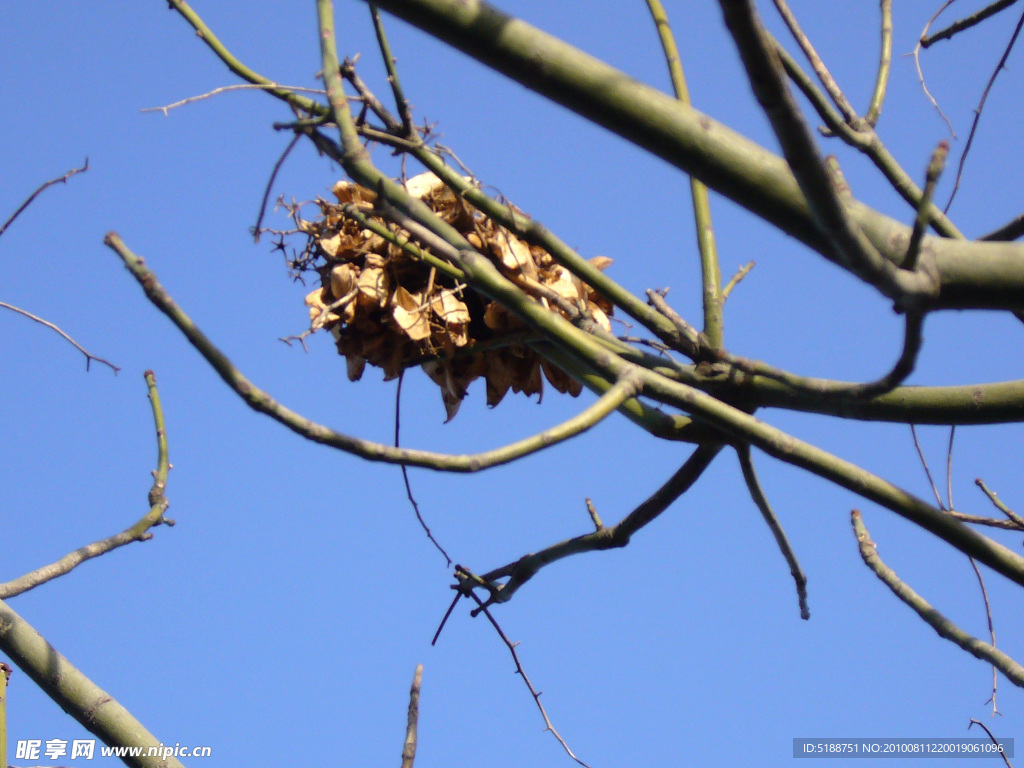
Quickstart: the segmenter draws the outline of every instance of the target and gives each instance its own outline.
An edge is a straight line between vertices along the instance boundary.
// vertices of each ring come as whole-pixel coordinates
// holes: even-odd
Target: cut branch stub
[[[523,343],[527,328],[505,308],[458,281],[459,270],[409,244],[410,236],[385,220],[376,206],[376,192],[344,180],[333,187],[337,205],[320,199],[320,218],[299,223],[309,240],[306,252],[311,257],[295,265],[299,270],[315,270],[320,276],[320,286],[306,297],[313,330],[330,329],[339,353],[346,358],[350,380],[360,379],[366,363],[383,369],[385,380],[395,378],[410,365],[419,365],[440,388],[449,420],[455,416],[470,383],[481,376],[487,381],[487,405],[496,406],[509,391],[541,395],[545,378],[556,391],[578,396],[582,385]],[[607,300],[555,262],[544,249],[529,245],[467,204],[430,172],[408,179],[406,188],[458,231],[528,295],[551,310],[573,318],[585,315],[609,333],[612,306]],[[602,270],[611,260],[597,256],[591,261]],[[346,211],[360,213],[362,223]]]

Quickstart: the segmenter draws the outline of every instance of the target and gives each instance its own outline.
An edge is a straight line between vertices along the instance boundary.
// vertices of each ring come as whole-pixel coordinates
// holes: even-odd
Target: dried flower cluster
[[[306,297],[313,329],[328,328],[336,339],[338,352],[346,358],[349,379],[359,380],[367,363],[382,368],[386,379],[394,378],[409,365],[420,365],[441,390],[449,421],[456,413],[470,383],[481,376],[486,380],[488,405],[496,406],[508,391],[542,394],[542,374],[557,391],[578,396],[581,384],[526,346],[526,327],[502,306],[467,287],[344,214],[347,204],[394,232],[374,207],[377,193],[349,182],[339,182],[333,190],[339,204],[320,201],[321,218],[299,224],[310,239],[309,252],[314,255],[322,285]],[[543,249],[527,244],[468,205],[429,172],[406,181],[406,188],[465,236],[472,245],[492,260],[502,273],[553,312],[559,299],[588,314],[608,331],[612,305],[560,265]],[[604,256],[591,260],[602,270],[612,261]]]

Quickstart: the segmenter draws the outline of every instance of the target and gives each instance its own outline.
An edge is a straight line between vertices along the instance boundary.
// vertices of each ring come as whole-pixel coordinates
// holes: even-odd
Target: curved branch
[[[87,157],[82,167],[70,170],[61,176],[47,181],[38,187],[0,227],[0,236],[4,235],[3,234],[25,209],[44,191],[51,186],[60,183],[66,184],[69,178],[80,173],[84,173],[90,169]]]
[[[139,283],[152,303],[171,320],[221,377],[251,408],[269,416],[303,437],[370,460],[454,472],[473,472],[507,463],[556,444],[582,433],[609,415],[638,393],[638,378],[627,374],[616,382],[598,401],[576,416],[548,430],[500,448],[473,455],[454,455],[398,448],[350,436],[309,420],[279,403],[266,392],[251,383],[206,336],[170,297],[141,259],[127,248],[116,233],[108,233],[104,241],[122,260],[132,275]]]
[[[1024,667],[994,646],[978,639],[965,632],[933,607],[905,583],[901,581],[891,569],[886,566],[877,553],[877,546],[871,539],[858,510],[853,510],[851,518],[861,555],[865,562],[896,596],[910,607],[943,638],[949,640],[976,657],[995,666],[1015,685],[1024,687]]]
[[[708,442],[698,446],[680,468],[654,493],[617,524],[609,528],[602,525],[592,532],[557,543],[479,576],[475,576],[466,571],[466,576],[460,579],[460,585],[465,588],[480,586],[487,588],[491,595],[485,605],[506,602],[528,581],[545,567],[566,557],[583,553],[625,547],[635,533],[654,520],[697,481],[723,447],[721,442]],[[499,580],[507,577],[508,581],[498,584]]]
[[[758,478],[751,458],[749,445],[741,444],[736,449],[743,475],[752,498],[761,513],[790,569],[791,574],[795,582],[802,619],[806,620],[810,618],[806,589],[807,579],[798,561],[786,534],[773,511]]]
[[[37,569],[16,579],[0,584],[0,599],[8,599],[68,573],[83,562],[130,543],[151,539],[150,528],[162,524],[174,524],[163,516],[169,505],[164,493],[169,469],[168,448],[163,414],[156,385],[155,376],[152,371],[146,371],[145,375],[156,429],[158,449],[157,467],[153,472],[154,482],[148,495],[149,511],[134,524],[120,533],[77,549],[55,562]]]

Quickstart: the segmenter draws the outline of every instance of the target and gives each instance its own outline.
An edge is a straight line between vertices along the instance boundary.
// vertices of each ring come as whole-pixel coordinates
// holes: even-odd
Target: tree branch
[[[786,85],[781,65],[772,45],[763,32],[759,18],[750,0],[720,0],[727,26],[735,39],[756,97],[766,114],[782,147],[783,153],[808,204],[815,222],[833,247],[832,260],[894,300],[901,309],[919,308],[935,299],[940,291],[940,277],[928,253],[917,271],[902,270],[884,258],[862,232],[839,196],[814,139]],[[848,122],[857,118],[844,97],[838,102]],[[832,99],[843,96],[833,84]],[[780,9],[786,7],[782,0],[775,0]],[[828,75],[822,64],[818,75]],[[811,48],[807,55],[816,61]]]
[[[618,381],[598,401],[575,417],[553,428],[503,447],[473,455],[451,455],[419,450],[401,449],[347,435],[311,421],[282,405],[247,379],[176,304],[142,260],[128,249],[116,233],[108,233],[104,241],[121,259],[154,305],[172,321],[228,385],[251,408],[269,416],[303,437],[370,460],[455,472],[473,472],[506,463],[551,446],[582,433],[617,409],[638,392],[638,380],[635,376]]]
[[[0,601],[0,649],[46,693],[56,704],[109,746],[141,747],[144,754],[140,756],[125,756],[121,759],[132,768],[185,768],[174,756],[161,757],[163,745],[116,700],[97,686],[54,648],[30,625],[4,602]],[[144,755],[150,749],[154,750],[154,756]]]
[[[63,175],[45,182],[36,189],[0,227],[0,237],[4,234],[9,227],[28,206],[44,191],[51,186],[60,183],[66,184],[69,178],[77,174],[85,172],[89,170],[89,164],[87,157],[81,168],[73,169],[67,172]]]
[[[833,251],[814,224],[806,202],[784,160],[697,111],[656,90],[639,83],[582,52],[478,0],[382,0],[375,4],[434,35],[514,80],[559,103],[701,179],[712,188],[822,253]],[[952,242],[944,239],[925,238],[924,246],[934,250],[943,288],[934,308],[1016,308],[1024,306],[1024,272],[1017,266],[1024,258],[1024,246],[995,248],[995,243]],[[851,215],[875,248],[894,264],[903,260],[910,228],[856,202],[851,205]]]
[[[702,298],[704,314],[704,326],[703,333],[710,347],[717,348],[723,344],[723,295],[718,254],[713,229],[707,185],[692,175],[690,181],[692,202],[702,274]],[[647,0],[648,7],[657,28],[667,63],[676,98],[683,104],[691,104],[679,53],[664,8],[659,0]]]
[[[163,516],[169,505],[164,493],[169,469],[168,448],[164,418],[153,371],[146,371],[145,375],[156,429],[158,452],[157,467],[153,472],[154,482],[147,499],[151,509],[134,524],[120,533],[82,547],[66,555],[57,561],[0,585],[0,599],[8,599],[68,573],[83,562],[135,541],[145,541],[152,537],[151,528],[161,524],[173,524],[173,521],[165,520]]]
[[[86,357],[86,370],[89,370],[90,364],[93,360],[109,367],[116,374],[122,369],[104,358],[93,355],[84,348],[58,326],[44,319],[13,305],[0,301],[0,307],[22,315],[52,330],[66,340]]]
[[[668,481],[616,525],[609,528],[602,526],[592,532],[557,543],[476,577],[466,570],[466,577],[460,579],[460,585],[469,589],[475,586],[485,587],[491,593],[486,605],[507,602],[520,588],[543,568],[566,557],[583,553],[625,547],[635,533],[654,520],[695,483],[711,463],[722,447],[722,443],[708,442],[698,446],[687,460]],[[497,581],[507,577],[507,581],[503,583]]]
[[[884,564],[877,552],[877,546],[871,539],[858,510],[854,510],[851,518],[861,555],[865,562],[886,585],[905,603],[910,607],[943,638],[949,640],[978,658],[995,666],[1015,685],[1024,687],[1024,667],[997,648],[966,633],[933,607],[904,582],[900,581],[894,572]]]
[[[406,734],[402,754],[402,768],[413,768],[417,745],[417,734],[419,707],[419,700],[423,669],[423,665],[419,664],[416,668],[410,691],[410,699],[408,709]]]
[[[736,449],[743,475],[752,498],[761,513],[789,567],[796,586],[797,595],[802,619],[806,620],[810,618],[806,589],[807,579],[798,561],[786,534],[773,511],[760,483],[751,459],[749,446],[741,443]]]

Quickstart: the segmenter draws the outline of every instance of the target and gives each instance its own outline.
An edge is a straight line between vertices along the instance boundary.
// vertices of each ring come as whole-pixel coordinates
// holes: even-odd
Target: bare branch
[[[311,421],[282,405],[247,379],[234,365],[206,336],[171,298],[142,260],[128,249],[116,233],[108,233],[104,241],[121,259],[145,292],[151,302],[172,321],[228,385],[253,409],[269,416],[303,437],[370,460],[454,472],[474,472],[509,462],[551,446],[584,432],[609,415],[639,392],[638,379],[630,376],[618,382],[594,404],[575,417],[553,428],[498,449],[472,455],[452,455],[418,450],[400,449],[348,435]]]
[[[996,1],[974,13],[957,21],[945,28],[929,36],[922,35],[920,42],[921,48],[927,48],[937,42],[951,38],[959,32],[972,27],[1014,4],[1018,0],[996,0]]]
[[[491,593],[487,604],[507,602],[519,588],[545,567],[566,557],[587,552],[625,547],[635,533],[654,520],[697,481],[721,449],[722,443],[708,443],[700,444],[674,475],[647,499],[613,527],[597,526],[598,517],[593,532],[557,543],[479,576],[475,576],[465,569],[466,576],[474,585],[486,588]],[[508,577],[508,581],[498,584],[499,580]]]
[[[80,548],[66,555],[57,561],[0,585],[0,599],[6,599],[20,594],[68,573],[83,562],[135,541],[144,541],[152,538],[151,528],[161,524],[173,525],[173,521],[163,518],[169,504],[165,496],[166,481],[170,467],[164,418],[153,371],[146,371],[145,375],[156,429],[158,450],[157,467],[153,472],[154,482],[148,495],[149,511],[135,523],[119,533]]]
[[[416,136],[410,105],[404,94],[397,71],[397,62],[392,53],[379,12],[375,6],[371,5],[370,9],[371,17],[381,53],[398,112],[400,116],[403,133],[407,136]]]
[[[261,202],[258,216],[253,229],[254,242],[259,242],[262,232],[262,223],[269,197],[271,193],[273,185],[280,169],[288,156],[300,139],[303,134],[296,132],[276,162],[268,179]]]
[[[433,535],[422,515],[417,502],[413,494],[408,473],[408,469],[403,463],[400,467],[408,499],[412,507],[418,522],[430,541],[446,560],[446,566],[451,566],[452,560],[446,551]],[[401,394],[405,371],[399,374],[396,389],[394,443],[395,448],[400,448],[400,434]]]
[[[1012,241],[1017,239],[1024,235],[1024,214],[1018,216],[1003,226],[977,239],[984,241]]]
[[[1024,25],[1024,14],[1023,12],[1016,25],[1009,41],[1000,59],[992,73],[985,87],[978,105],[975,109],[975,113],[966,143],[959,162],[954,186],[943,212],[948,213],[956,194],[959,189],[966,161],[974,140],[984,107],[990,92],[999,74],[1005,67],[1008,58]]]
[[[550,731],[566,752],[574,761],[585,768],[591,768],[588,764],[579,759],[569,747],[563,738],[554,727],[540,699],[541,693],[534,688],[523,667],[517,653],[516,648],[517,643],[513,643],[503,631],[483,602],[474,592],[468,592],[469,596],[479,605],[478,610],[483,612],[509,650],[516,667],[516,672],[520,675],[533,698],[545,722],[545,729]]]
[[[877,546],[871,539],[858,510],[853,510],[851,518],[861,555],[865,562],[886,585],[940,635],[980,659],[994,665],[1015,685],[1024,687],[1024,667],[995,647],[966,633],[939,612],[907,585],[900,580],[893,571],[886,566],[877,554]]]
[[[165,117],[169,116],[169,111],[188,104],[207,99],[225,92],[240,90],[276,90],[297,93],[311,93],[325,96],[325,91],[321,89],[284,85],[270,82],[265,83],[245,83],[219,87],[202,94],[186,98],[164,106],[140,109],[140,112],[162,112]]]
[[[940,493],[933,476],[917,435],[915,424],[910,424],[910,429],[915,448],[921,464],[923,468],[936,500],[937,505],[941,510],[946,510],[946,506],[943,501]]]
[[[751,261],[738,269],[722,290],[722,299],[723,303],[727,299],[731,292],[746,276],[755,266],[755,261]]]
[[[986,616],[990,639],[992,647],[996,647],[996,639],[989,598],[983,576],[977,564],[973,558],[968,558],[974,572],[978,581]],[[996,701],[997,691],[997,668],[993,666],[992,694],[990,700],[993,706],[993,716],[998,713]]]
[[[921,42],[926,36],[932,24],[955,0],[946,0],[929,20],[922,31],[918,42],[911,54],[913,56],[920,85],[927,98],[942,119],[946,123],[952,137],[958,138],[950,120],[943,111],[936,100],[927,87],[920,60],[920,54],[923,47]]]
[[[743,475],[752,498],[761,513],[789,567],[796,586],[801,616],[805,621],[810,618],[806,589],[807,579],[798,561],[786,534],[773,511],[760,483],[751,459],[749,444],[740,444],[736,448]]]
[[[709,347],[718,348],[723,344],[723,326],[722,307],[724,300],[722,293],[719,260],[712,221],[707,186],[691,174],[690,180],[692,203],[702,274],[702,299],[704,314],[703,334]],[[669,71],[675,95],[678,100],[687,105],[691,103],[680,56],[664,7],[659,0],[647,0],[648,8],[657,28]]]
[[[950,147],[948,141],[942,140],[938,144],[933,154],[926,171],[926,181],[917,210],[917,214],[913,227],[902,266],[906,269],[913,270],[916,265],[922,240],[930,221],[929,211],[938,181],[945,166]]]
[[[1013,768],[1006,754],[1002,744],[996,738],[992,733],[990,729],[981,722],[971,718],[968,728],[978,725],[986,732],[992,742],[1000,747],[999,752],[1002,757],[1007,768]]]
[[[28,206],[44,191],[51,186],[60,183],[66,184],[69,178],[77,174],[85,172],[89,170],[89,163],[87,157],[82,167],[68,171],[63,175],[45,182],[36,189],[0,227],[0,237],[4,234],[9,227]]]
[[[995,492],[990,490],[981,478],[976,478],[975,483],[989,499],[995,507],[1005,514],[1014,525],[1020,529],[1024,529],[1024,518],[1017,514],[1002,501]]]
[[[89,370],[91,361],[95,360],[97,362],[107,366],[116,374],[121,370],[119,367],[107,360],[91,354],[60,328],[56,325],[46,320],[13,305],[0,301],[0,308],[7,309],[24,316],[53,330],[72,345],[86,357],[86,370]]]
[[[410,691],[410,698],[408,710],[406,735],[402,755],[402,768],[413,768],[417,745],[417,732],[419,708],[419,700],[423,669],[423,665],[419,664],[416,668]]]
[[[772,44],[765,35],[755,9],[750,0],[720,0],[727,25],[735,40],[755,94],[770,122],[820,231],[833,245],[837,263],[895,301],[899,308],[911,309],[938,297],[940,281],[936,266],[927,253],[916,271],[901,270],[885,259],[863,233],[837,193],[833,180],[793,97],[787,88],[781,64]]]
[[[4,602],[0,601],[0,650],[38,685],[40,689],[66,712],[107,745],[140,748],[141,757],[128,753],[121,759],[132,768],[185,768],[173,754],[162,758],[164,743],[156,738],[115,699],[95,684],[61,654],[27,622]],[[147,755],[152,748],[152,756]]]
[[[878,122],[886,92],[891,65],[893,29],[892,16],[892,0],[880,0],[881,28],[880,55],[875,87],[872,96],[868,112],[865,117],[864,122],[873,128]]]
[[[830,73],[807,36],[803,32],[797,20],[785,0],[773,0],[780,15],[814,70],[825,89],[842,114],[849,125],[854,126],[861,120]]]

